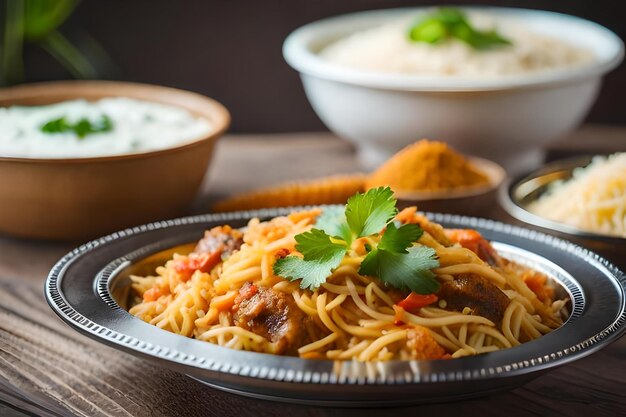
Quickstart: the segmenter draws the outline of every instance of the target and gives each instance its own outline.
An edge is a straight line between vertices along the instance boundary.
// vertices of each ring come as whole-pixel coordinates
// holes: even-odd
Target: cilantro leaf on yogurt
[[[108,132],[113,129],[113,122],[107,115],[103,115],[99,119],[92,121],[86,118],[82,118],[75,123],[71,123],[64,117],[51,120],[42,125],[40,129],[42,132],[50,134],[73,132],[80,140],[91,134]]]

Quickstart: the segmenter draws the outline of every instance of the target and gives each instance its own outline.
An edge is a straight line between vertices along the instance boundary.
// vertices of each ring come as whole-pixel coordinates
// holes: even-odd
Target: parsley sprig
[[[354,240],[361,237],[375,237],[383,233],[376,246],[370,248],[359,269],[359,274],[377,277],[386,284],[399,289],[412,291],[421,294],[428,294],[438,291],[439,284],[431,270],[439,266],[435,250],[425,246],[414,246],[424,232],[418,225],[408,224],[397,227],[393,221],[397,213],[396,202],[390,187],[379,187],[363,193],[358,193],[349,199],[344,210],[339,207],[327,207],[317,221],[315,227],[309,231],[296,235],[296,248],[303,256],[292,255],[277,260],[273,268],[275,275],[294,281],[299,279],[301,288],[314,290],[324,283],[331,274],[340,264]]]
[[[461,10],[454,8],[440,8],[430,15],[421,20],[409,29],[408,37],[413,41],[436,44],[448,39],[455,38],[460,40],[466,43],[474,49],[481,50],[492,48],[497,46],[510,45],[512,41],[500,35],[496,30],[481,31],[472,26],[468,21],[465,15]]]

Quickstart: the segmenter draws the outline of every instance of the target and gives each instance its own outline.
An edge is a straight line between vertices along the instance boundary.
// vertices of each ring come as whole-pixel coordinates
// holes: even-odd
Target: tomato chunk
[[[211,271],[221,260],[222,250],[218,250],[211,253],[196,254],[192,254],[185,259],[177,260],[173,268],[180,274],[183,281],[189,280],[195,271],[199,270],[199,271],[207,273]]]

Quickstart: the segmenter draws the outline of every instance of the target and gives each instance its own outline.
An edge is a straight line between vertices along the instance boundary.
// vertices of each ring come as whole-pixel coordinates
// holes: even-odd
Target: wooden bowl
[[[230,116],[227,110],[218,102],[198,94],[166,87],[133,83],[100,81],[64,81],[12,87],[0,90],[0,107],[15,105],[41,105],[74,99],[93,101],[106,97],[125,97],[170,105],[182,108],[197,116],[209,119],[215,128],[207,135],[167,149],[111,156],[58,159],[0,157],[0,233],[29,238],[65,240],[86,239],[131,226],[151,221],[184,215],[195,198],[211,159],[215,142],[229,126]]]

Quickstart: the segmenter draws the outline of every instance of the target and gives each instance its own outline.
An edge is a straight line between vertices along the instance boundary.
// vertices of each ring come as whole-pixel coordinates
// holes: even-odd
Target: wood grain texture
[[[382,411],[375,409],[343,409],[300,406],[250,399],[218,391],[180,374],[93,341],[79,334],[60,321],[48,307],[43,297],[43,283],[48,270],[73,245],[35,242],[0,237],[0,398],[5,404],[0,407],[0,414],[7,415],[14,410],[17,415],[72,416],[320,416],[340,416],[379,417]],[[599,352],[546,374],[520,388],[500,395],[460,402],[398,408],[391,411],[395,416],[435,415],[440,416],[512,416],[535,415],[586,416],[626,416],[626,337]],[[223,195],[260,185],[268,185],[280,180],[285,172],[295,172],[289,179],[312,177],[341,172],[353,172],[358,168],[349,146],[324,135],[310,135],[294,145],[298,151],[286,146],[292,137],[226,139],[219,147],[211,181],[207,182],[203,198],[199,200],[197,211],[202,211],[203,204]],[[506,220],[502,211],[495,211],[488,216]],[[270,169],[274,160],[282,169]],[[299,156],[304,151],[310,158]]]

